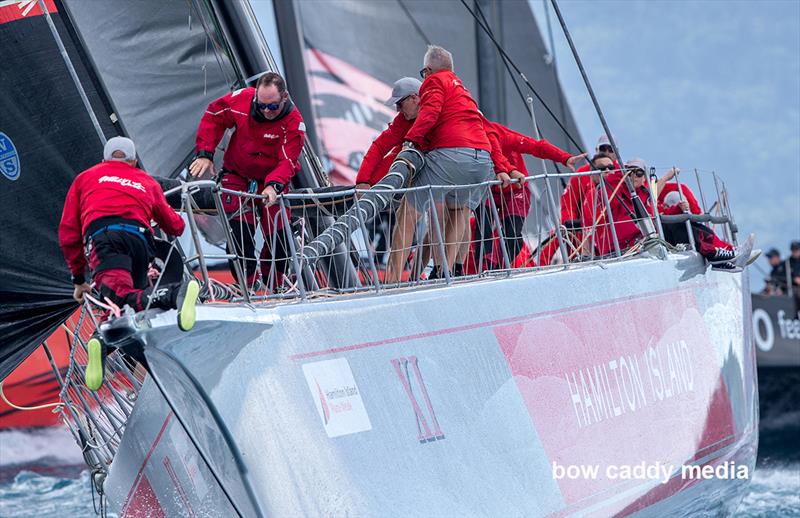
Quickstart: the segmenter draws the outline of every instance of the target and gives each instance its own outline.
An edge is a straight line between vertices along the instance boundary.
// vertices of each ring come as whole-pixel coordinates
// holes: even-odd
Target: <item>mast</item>
[[[478,95],[481,109],[486,117],[490,120],[507,122],[506,117],[504,87],[504,78],[493,42],[475,19],[475,24],[478,70]],[[489,26],[497,27],[497,39],[502,39],[502,26],[499,22],[498,12],[501,8],[502,3],[489,0],[474,0],[480,12],[487,13],[485,23]]]
[[[275,0],[273,3],[278,34],[281,45],[281,52],[283,57],[284,71],[287,82],[291,87],[292,95],[294,100],[307,122],[307,136],[315,151],[320,149],[314,118],[314,112],[307,80],[304,56],[303,34],[297,15],[297,10],[293,0]]]

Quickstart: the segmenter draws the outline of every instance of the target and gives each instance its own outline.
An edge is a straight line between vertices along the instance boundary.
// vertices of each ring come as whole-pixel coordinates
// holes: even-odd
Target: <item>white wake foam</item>
[[[36,463],[51,466],[56,465],[76,465],[84,462],[78,445],[69,432],[65,427],[58,426],[38,429],[18,430],[6,430],[0,431],[0,463],[1,467]]]

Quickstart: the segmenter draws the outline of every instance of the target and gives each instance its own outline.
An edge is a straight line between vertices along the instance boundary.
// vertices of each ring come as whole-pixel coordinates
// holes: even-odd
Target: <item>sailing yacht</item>
[[[537,132],[573,153],[583,147],[529,6],[523,2],[218,1],[150,2],[44,0],[0,4],[0,73],[0,125],[4,170],[2,202],[8,222],[3,233],[0,375],[3,379],[38,346],[46,349],[58,387],[58,414],[84,454],[103,507],[124,516],[233,516],[310,515],[421,516],[669,515],[697,511],[734,512],[748,484],[741,471],[753,472],[758,440],[758,403],[747,274],[710,268],[695,251],[666,246],[657,233],[657,216],[634,248],[590,258],[568,248],[552,201],[572,173],[531,163],[530,187],[537,196],[526,225],[531,248],[557,237],[564,251],[558,264],[512,268],[507,256],[502,267],[462,278],[427,280],[421,274],[395,285],[384,285],[370,240],[370,224],[425,159],[414,152],[394,163],[386,181],[361,196],[343,185],[351,183],[362,150],[393,114],[380,105],[396,77],[414,73],[431,37],[454,52],[458,74],[477,96],[486,115],[526,134]],[[292,249],[292,276],[260,293],[219,277],[213,264],[240,259],[206,241],[203,217],[225,228],[226,220],[197,201],[221,196],[214,181],[180,182],[171,192],[189,222],[186,240],[166,246],[183,254],[185,272],[203,280],[205,298],[191,333],[178,331],[173,314],[154,311],[120,316],[102,325],[96,307],[75,305],[55,234],[65,193],[76,173],[99,161],[103,140],[121,133],[136,140],[143,168],[160,177],[177,178],[192,157],[196,124],[208,101],[247,84],[265,70],[281,70],[310,130],[294,191],[281,197]],[[109,356],[105,386],[95,394],[82,386],[86,339],[98,327],[115,332],[121,350]],[[701,217],[736,242],[736,226],[718,177],[697,178],[718,194]],[[58,363],[46,340],[55,330],[67,339],[69,350]],[[124,350],[142,352],[146,362],[132,363]]]

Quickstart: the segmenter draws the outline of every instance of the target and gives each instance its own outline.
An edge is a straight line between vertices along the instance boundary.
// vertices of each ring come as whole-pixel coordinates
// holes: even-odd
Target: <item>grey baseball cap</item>
[[[624,167],[627,169],[640,169],[646,173],[648,170],[646,162],[640,158],[635,158],[625,162]]]
[[[392,107],[400,100],[410,95],[418,95],[422,83],[418,79],[410,77],[403,77],[395,82],[390,98],[385,103],[386,106]]]
[[[134,143],[130,138],[118,136],[110,139],[105,143],[103,154],[104,160],[128,161],[136,159],[136,152]],[[120,151],[124,153],[124,157],[114,157],[113,152]]]
[[[602,146],[610,146],[611,144],[609,139],[608,136],[604,134],[598,139],[596,147],[597,151]]]

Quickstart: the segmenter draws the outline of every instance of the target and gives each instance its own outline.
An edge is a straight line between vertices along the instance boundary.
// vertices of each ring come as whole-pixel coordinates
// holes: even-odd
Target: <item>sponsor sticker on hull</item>
[[[330,438],[371,430],[372,427],[359,390],[346,357],[337,359],[308,363],[302,366],[307,383],[324,428]]]

